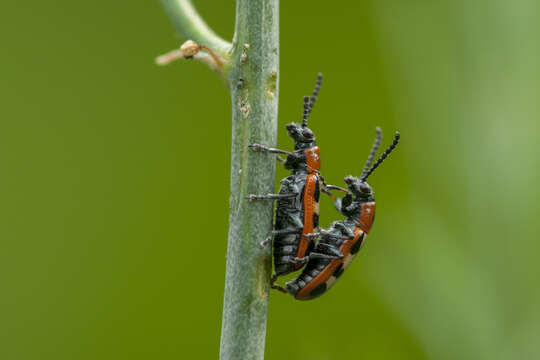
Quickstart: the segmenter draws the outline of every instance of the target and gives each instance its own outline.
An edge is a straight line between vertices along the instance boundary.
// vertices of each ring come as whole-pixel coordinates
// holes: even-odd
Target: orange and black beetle
[[[307,262],[309,254],[313,247],[312,233],[318,232],[319,216],[319,200],[321,191],[326,192],[324,180],[320,174],[320,165],[319,148],[316,143],[313,131],[307,127],[307,120],[317,98],[322,80],[322,74],[319,74],[311,97],[304,97],[304,106],[302,124],[291,123],[286,126],[289,136],[295,141],[295,150],[291,152],[268,147],[257,144],[252,144],[248,146],[255,150],[287,155],[286,159],[277,157],[292,174],[281,181],[279,194],[253,195],[246,197],[250,200],[259,200],[266,199],[277,200],[275,224],[271,236],[260,244],[266,246],[273,237],[274,273],[272,280],[272,288],[287,292],[283,288],[274,285],[275,280],[279,277],[300,269]],[[333,185],[332,189],[341,189]]]
[[[370,174],[375,170],[397,145],[400,137],[399,133],[396,134],[393,142],[370,169],[371,163],[380,143],[381,135],[380,129],[377,129],[377,136],[364,170],[359,178],[347,176],[344,180],[348,187],[349,193],[341,199],[336,200],[335,206],[346,218],[341,221],[335,221],[328,230],[321,230],[319,241],[309,256],[309,261],[299,276],[286,284],[287,291],[299,300],[306,300],[313,299],[323,294],[334,284],[351,262],[358,252],[371,228],[374,220],[376,206],[372,189],[366,182]]]

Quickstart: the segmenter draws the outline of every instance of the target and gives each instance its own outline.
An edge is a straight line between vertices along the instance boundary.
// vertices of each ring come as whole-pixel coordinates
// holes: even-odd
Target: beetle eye
[[[360,186],[360,190],[364,193],[370,193],[371,191],[370,186],[365,183],[361,183]]]
[[[304,137],[313,137],[313,133],[310,129],[306,128],[304,129],[303,129],[302,133]]]

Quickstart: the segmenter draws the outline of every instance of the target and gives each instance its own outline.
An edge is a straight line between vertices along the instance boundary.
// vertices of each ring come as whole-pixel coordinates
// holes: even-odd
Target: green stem
[[[231,93],[232,107],[231,192],[225,292],[224,298],[220,355],[221,360],[238,359],[264,359],[264,351],[268,305],[269,281],[271,274],[271,248],[261,249],[259,243],[268,236],[272,228],[273,204],[269,201],[250,202],[244,198],[250,194],[263,194],[275,192],[275,155],[251,151],[247,145],[254,142],[274,147],[276,143],[278,106],[279,49],[279,0],[237,0],[235,33],[232,48],[230,44],[216,36],[201,19],[188,0],[161,0],[178,31],[185,37],[210,47],[221,55],[226,54],[229,60],[225,72]]]
[[[221,340],[221,359],[263,359],[267,316],[269,283],[271,272],[271,258],[270,247],[260,250],[259,243],[267,237],[272,229],[273,204],[269,201],[249,202],[244,197],[249,194],[263,194],[275,192],[275,155],[260,153],[248,149],[247,145],[254,142],[275,147],[277,134],[279,55],[279,0],[238,0],[232,63],[228,77],[231,91],[232,113],[231,187],[229,233],[227,257],[227,265]]]
[[[213,31],[203,20],[197,12],[189,0],[160,0],[171,21],[176,29],[183,38],[192,40],[201,45],[205,45],[211,48],[222,56],[226,56],[231,48],[231,44],[218,36]]]

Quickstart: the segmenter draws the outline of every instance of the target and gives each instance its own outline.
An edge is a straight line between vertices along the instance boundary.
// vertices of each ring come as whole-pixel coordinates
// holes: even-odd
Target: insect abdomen
[[[325,259],[318,259],[312,260],[304,270],[300,276],[287,284],[287,289],[297,300],[308,300],[313,299],[321,295],[331,288],[344,271],[350,264],[365,241],[366,233],[359,228],[355,228],[354,233],[355,235],[353,239],[344,241],[339,248],[344,257],[340,259],[329,260]]]

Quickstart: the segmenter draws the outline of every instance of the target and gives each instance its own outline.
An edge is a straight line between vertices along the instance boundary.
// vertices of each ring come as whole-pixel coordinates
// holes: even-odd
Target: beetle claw
[[[270,236],[268,237],[264,240],[260,242],[260,248],[263,249],[271,242],[272,237]]]

